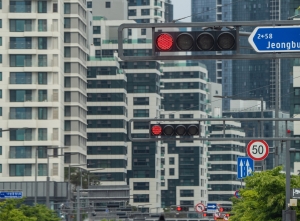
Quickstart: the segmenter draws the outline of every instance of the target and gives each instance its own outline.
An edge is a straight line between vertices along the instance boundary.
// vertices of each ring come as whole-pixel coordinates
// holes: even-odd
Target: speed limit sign
[[[265,159],[268,156],[269,152],[269,147],[267,143],[263,140],[253,140],[249,142],[247,146],[247,153],[250,158],[256,161],[260,161]]]

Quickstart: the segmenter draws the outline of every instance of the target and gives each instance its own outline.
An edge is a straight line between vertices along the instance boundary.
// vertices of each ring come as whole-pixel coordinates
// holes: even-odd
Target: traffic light
[[[189,207],[185,206],[177,206],[176,209],[177,212],[189,211]]]
[[[193,124],[151,124],[149,134],[150,132],[150,136],[170,136],[168,137],[175,136],[173,137],[180,136],[192,136],[199,135],[199,125]]]
[[[234,30],[229,30],[225,31],[203,31],[181,32],[154,32],[154,46],[155,52],[169,52],[192,51],[224,51],[236,50],[236,44],[237,32]]]

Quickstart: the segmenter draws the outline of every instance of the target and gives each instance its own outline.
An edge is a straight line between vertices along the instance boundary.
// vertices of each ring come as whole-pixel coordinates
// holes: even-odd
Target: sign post
[[[249,142],[247,146],[247,153],[250,158],[256,161],[261,161],[265,159],[268,156],[269,152],[269,147],[267,143],[263,140],[253,140]]]

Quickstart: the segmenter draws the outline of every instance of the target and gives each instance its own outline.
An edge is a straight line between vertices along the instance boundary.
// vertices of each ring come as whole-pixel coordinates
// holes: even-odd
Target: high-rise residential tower
[[[0,44],[1,90],[1,121],[2,129],[14,129],[2,134],[2,144],[0,153],[1,163],[1,182],[21,182],[34,181],[37,175],[37,182],[45,182],[48,170],[51,182],[55,181],[60,182],[64,181],[64,162],[63,157],[55,156],[65,152],[65,163],[72,164],[86,163],[86,79],[87,29],[86,4],[85,0],[70,0],[65,5],[63,1],[33,1],[29,0],[23,1],[8,0],[0,2]],[[51,155],[49,159],[49,167],[47,167],[47,154]],[[50,190],[50,202],[55,201]],[[56,148],[64,148],[64,152],[58,152]],[[45,201],[39,197],[39,201]],[[71,158],[70,152],[74,153]]]

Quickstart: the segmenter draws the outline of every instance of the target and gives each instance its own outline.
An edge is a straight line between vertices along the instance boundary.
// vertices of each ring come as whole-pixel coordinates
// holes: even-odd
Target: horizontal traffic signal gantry
[[[154,32],[154,41],[155,48],[154,48],[156,52],[169,52],[192,51],[211,51],[236,50],[236,38],[237,32],[234,30],[230,30],[226,31],[203,31],[181,32]]]

